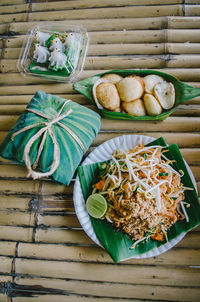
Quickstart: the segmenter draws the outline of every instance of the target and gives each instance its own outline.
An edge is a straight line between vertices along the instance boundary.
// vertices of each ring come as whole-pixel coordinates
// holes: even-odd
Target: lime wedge
[[[86,208],[89,215],[95,218],[99,218],[103,217],[107,210],[107,202],[105,198],[100,194],[93,194],[89,196],[86,202]]]

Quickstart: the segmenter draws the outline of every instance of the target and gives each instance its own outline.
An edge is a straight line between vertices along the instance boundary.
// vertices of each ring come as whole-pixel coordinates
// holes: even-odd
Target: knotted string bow
[[[60,160],[60,149],[54,134],[51,127],[55,123],[67,131],[75,140],[81,148],[84,153],[85,149],[83,144],[76,134],[63,124],[60,121],[72,113],[73,109],[70,109],[66,112],[62,114],[61,113],[65,105],[71,101],[69,100],[65,101],[55,118],[49,120],[48,116],[38,111],[31,109],[26,108],[26,110],[44,118],[50,121],[37,123],[27,126],[12,134],[11,139],[13,141],[14,137],[23,132],[31,129],[38,126],[44,125],[45,127],[41,128],[34,136],[33,135],[27,143],[24,149],[24,161],[26,166],[28,170],[28,174],[27,177],[31,177],[31,175],[33,179],[38,179],[42,177],[47,177],[53,174],[57,168],[59,164]],[[52,140],[54,147],[53,161],[50,170],[47,172],[37,172],[33,170],[37,167],[38,162],[43,149],[47,134],[48,132]],[[29,155],[30,149],[33,144],[40,136],[43,136],[39,147],[37,156],[32,169]]]

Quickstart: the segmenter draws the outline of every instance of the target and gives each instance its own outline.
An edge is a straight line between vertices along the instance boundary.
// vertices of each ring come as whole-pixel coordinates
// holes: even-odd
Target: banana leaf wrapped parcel
[[[31,177],[34,179],[38,179],[42,177],[49,177],[55,181],[67,185],[70,183],[76,169],[81,161],[84,154],[89,147],[96,136],[100,128],[100,116],[91,110],[70,100],[66,100],[57,96],[46,93],[42,91],[38,91],[32,99],[14,126],[9,132],[5,139],[0,146],[0,156],[26,166],[28,171],[27,177]]]

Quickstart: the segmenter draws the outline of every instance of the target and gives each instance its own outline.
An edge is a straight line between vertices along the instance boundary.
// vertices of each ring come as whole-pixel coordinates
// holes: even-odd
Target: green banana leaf
[[[29,139],[35,135],[41,128],[45,127],[45,125],[38,125],[33,128],[20,133],[11,140],[12,134],[27,126],[43,122],[47,122],[56,117],[57,114],[66,100],[55,95],[47,94],[42,91],[38,91],[27,106],[28,109],[36,110],[48,116],[48,120],[31,112],[25,110],[19,118],[15,125],[9,132],[5,139],[0,146],[0,156],[18,163],[24,166],[24,149]],[[53,123],[51,128],[60,148],[60,161],[59,165],[51,177],[55,181],[68,185],[72,178],[76,169],[83,157],[83,150],[79,144],[70,134],[70,133],[61,127],[57,123]],[[72,108],[72,112],[68,116],[63,118],[60,123],[69,128],[81,141],[86,151],[89,147],[100,129],[100,116],[92,110],[71,101],[66,104],[62,112],[62,114]],[[43,149],[38,164],[37,169],[42,172],[46,172],[49,171],[53,161],[54,145],[48,131]],[[29,153],[31,165],[35,162],[42,137],[39,137],[32,146]]]
[[[93,228],[96,235],[102,245],[112,258],[114,262],[117,262],[128,259],[132,257],[140,255],[164,244],[166,242],[160,242],[149,238],[146,240],[137,244],[134,250],[130,248],[134,242],[133,242],[128,235],[117,229],[110,223],[105,220],[97,219],[90,217]],[[174,170],[184,170],[184,175],[182,178],[182,183],[186,186],[194,189],[191,191],[185,191],[185,201],[189,203],[191,207],[187,208],[187,212],[189,219],[188,223],[184,220],[178,221],[169,229],[167,233],[169,241],[190,230],[200,224],[200,207],[197,194],[192,181],[187,170],[185,163],[177,145],[166,146],[164,140],[161,138],[147,145],[161,145],[167,147],[164,149],[168,150],[165,154],[167,158],[177,161],[173,165]],[[99,170],[98,169],[102,164],[102,162],[89,165],[78,166],[78,173],[82,191],[85,201],[92,191],[92,186],[96,181]]]
[[[152,70],[111,70],[111,71],[104,73],[99,74],[73,84],[73,88],[78,92],[82,94],[88,98],[95,106],[96,104],[93,99],[92,92],[92,88],[95,82],[105,74],[114,73],[118,74],[124,77],[135,74],[136,75],[143,77],[150,74],[154,74],[158,75],[162,77],[167,81],[173,83],[175,90],[175,104],[173,108],[169,110],[165,110],[160,114],[156,116],[147,116],[136,117],[129,115],[125,113],[118,112],[114,112],[104,109],[98,109],[101,115],[105,118],[114,119],[137,120],[162,120],[168,117],[175,109],[178,105],[190,99],[200,95],[200,88],[196,88],[180,81],[175,77],[163,72]]]

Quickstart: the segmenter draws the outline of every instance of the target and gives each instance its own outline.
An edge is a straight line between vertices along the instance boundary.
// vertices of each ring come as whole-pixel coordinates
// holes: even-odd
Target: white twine
[[[66,112],[62,114],[61,113],[65,105],[71,101],[69,100],[65,101],[55,118],[47,122],[36,123],[25,127],[22,129],[16,132],[11,136],[11,140],[13,140],[15,136],[23,132],[31,129],[38,126],[42,125],[46,126],[41,129],[33,136],[30,139],[27,143],[24,149],[24,161],[28,171],[27,177],[31,177],[34,179],[38,179],[43,177],[47,177],[53,174],[57,168],[59,164],[60,160],[60,149],[54,134],[51,127],[55,123],[67,131],[75,140],[79,145],[84,153],[85,151],[84,145],[74,132],[70,130],[67,126],[63,125],[60,121],[69,115],[74,110],[70,109]],[[47,172],[37,172],[33,170],[37,167],[39,159],[43,149],[47,134],[48,132],[52,140],[54,146],[53,161],[49,171]],[[42,139],[39,147],[37,156],[32,169],[29,155],[30,149],[33,144],[41,135]],[[26,109],[26,110],[44,118],[48,120],[50,118],[44,114],[33,109]]]

